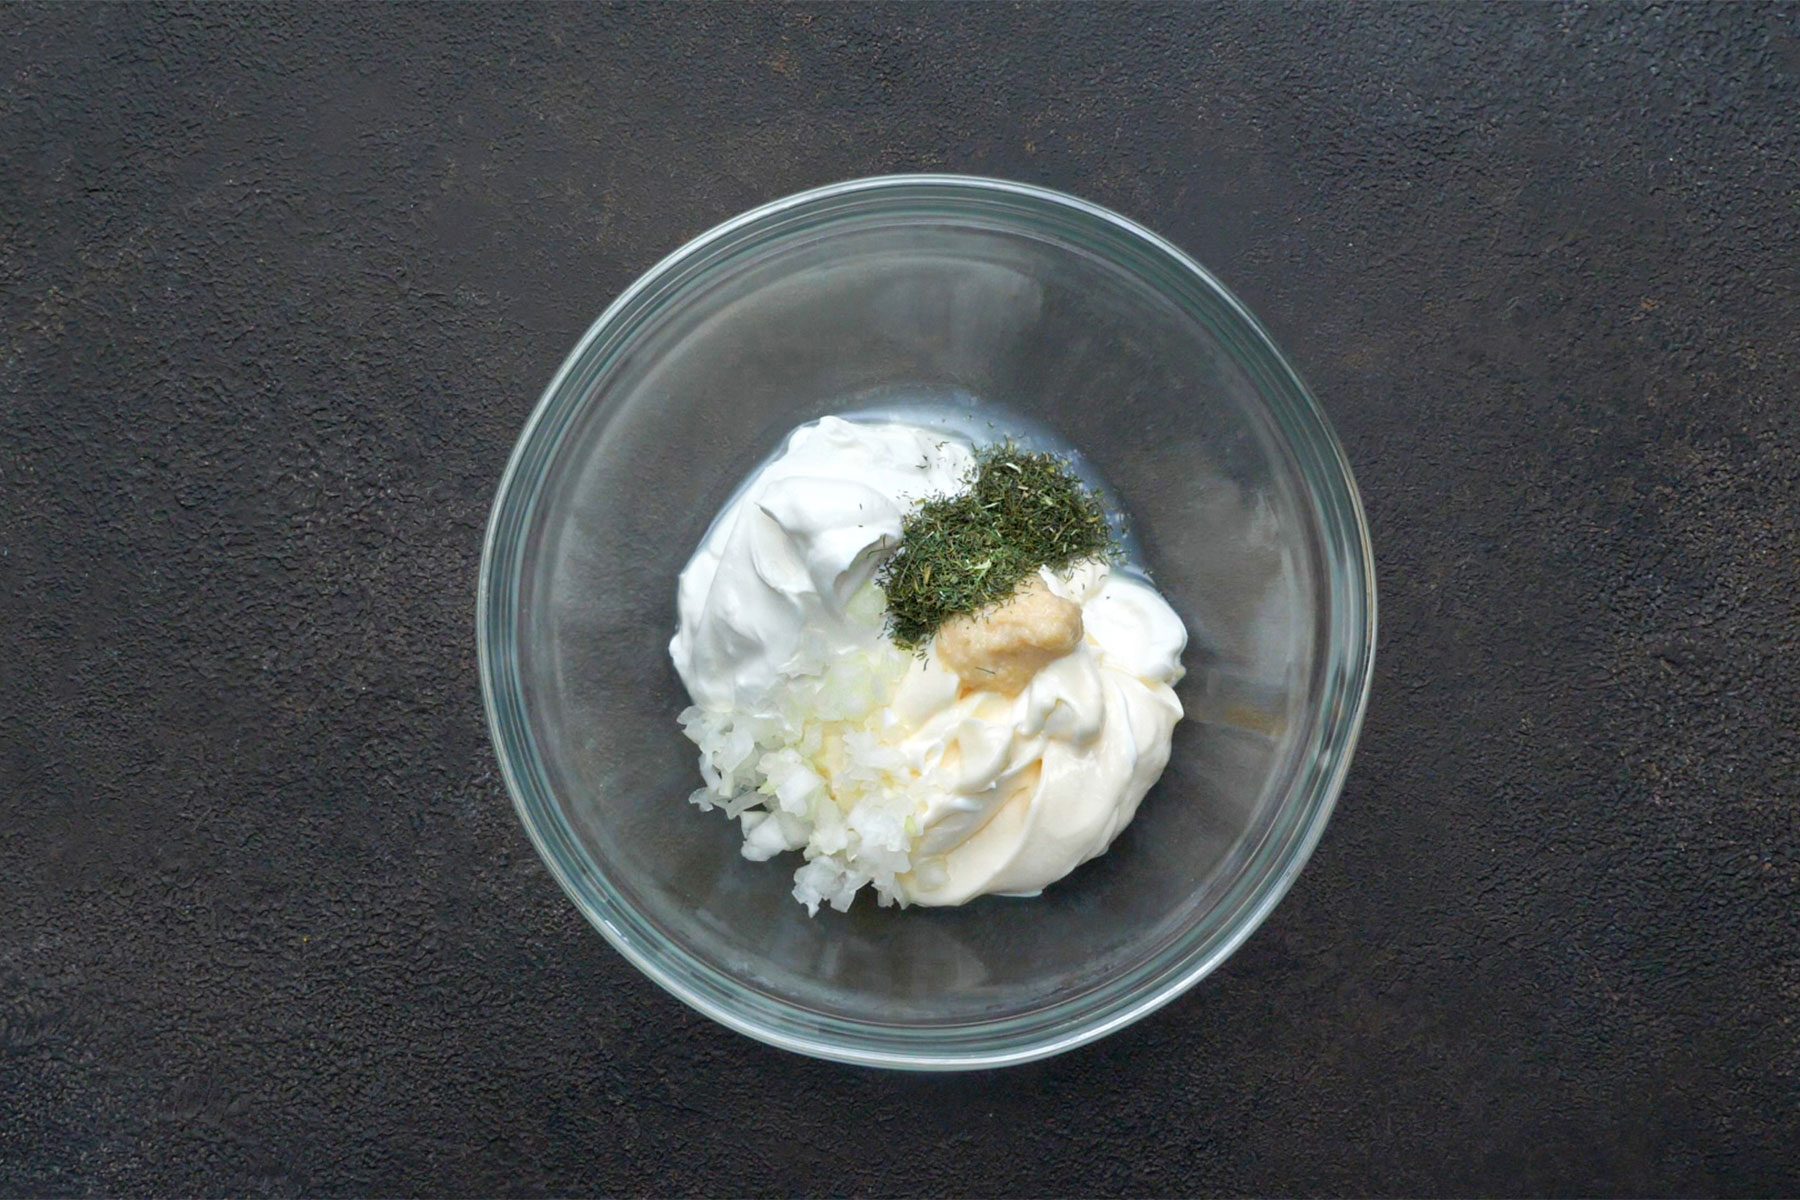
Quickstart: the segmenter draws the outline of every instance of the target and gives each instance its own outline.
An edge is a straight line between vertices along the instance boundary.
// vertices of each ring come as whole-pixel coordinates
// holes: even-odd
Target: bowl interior
[[[1328,437],[1314,446],[1311,408],[1266,341],[1229,298],[1130,228],[1033,193],[919,185],[852,193],[783,207],[715,233],[658,268],[601,323],[566,366],[525,438],[498,505],[484,587],[485,663],[502,757],[533,834],[583,908],[652,975],[742,1028],[828,1054],[849,1045],[954,1048],[1066,1035],[1073,1024],[1098,1022],[1210,946],[1230,946],[1308,850],[1337,784],[1320,755],[1344,752],[1345,638],[1367,637],[1345,541],[1356,503]],[[850,913],[809,916],[789,895],[797,855],[757,864],[739,857],[737,824],[684,802],[698,782],[694,752],[674,721],[687,698],[668,657],[677,575],[718,509],[791,427],[823,415],[916,405],[965,412],[1003,432],[1028,424],[1077,449],[1122,503],[1154,579],[1191,631],[1171,766],[1112,850],[1034,899],[985,898],[958,909],[896,911],[862,898]]]

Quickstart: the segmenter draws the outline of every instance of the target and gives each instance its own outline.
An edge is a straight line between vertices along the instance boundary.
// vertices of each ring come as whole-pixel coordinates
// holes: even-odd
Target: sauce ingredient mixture
[[[1175,694],[1187,632],[1180,619],[1151,586],[1116,570],[1119,557],[1101,506],[1060,459],[1006,445],[975,450],[936,431],[900,423],[868,424],[829,418],[799,428],[718,517],[679,579],[679,624],[670,652],[694,703],[679,718],[698,748],[704,784],[691,799],[739,820],[752,861],[800,850],[794,896],[814,913],[823,902],[842,912],[865,886],[885,904],[953,905],[987,893],[1031,896],[1109,846],[1167,764],[1172,729],[1183,713]]]

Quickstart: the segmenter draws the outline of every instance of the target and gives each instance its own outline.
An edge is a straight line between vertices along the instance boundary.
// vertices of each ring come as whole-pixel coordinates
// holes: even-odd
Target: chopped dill
[[[1025,451],[1009,441],[978,450],[966,492],[924,501],[903,519],[900,547],[882,567],[877,580],[887,599],[889,634],[901,648],[921,649],[946,619],[985,608],[1008,598],[1020,583],[1043,566],[1059,568],[1085,558],[1113,558],[1119,549],[1099,498],[1075,476],[1067,460],[1054,454]]]

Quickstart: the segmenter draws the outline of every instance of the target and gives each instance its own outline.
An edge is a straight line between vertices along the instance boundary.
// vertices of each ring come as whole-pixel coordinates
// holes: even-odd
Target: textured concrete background
[[[1800,9],[1743,7],[698,8],[186,10],[70,6],[0,9],[0,1183],[4,1193],[737,1192],[1800,1193],[1800,331]],[[1266,926],[1211,980],[1140,1026],[1059,1060],[985,1077],[903,1078],[784,1056],[714,1026],[648,984],[586,926],[534,858],[497,781],[477,698],[471,612],[484,513],[514,435],[558,360],[618,290],[678,242],[757,202],[838,178],[913,168],[997,174],[1065,188],[1140,218],[1207,262],[1263,316],[1318,389],[1360,474],[1380,560],[1383,626],[1373,705],[1341,808],[1309,869]]]

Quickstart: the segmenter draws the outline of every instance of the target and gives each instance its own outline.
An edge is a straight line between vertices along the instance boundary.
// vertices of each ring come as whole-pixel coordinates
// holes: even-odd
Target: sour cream
[[[681,718],[699,747],[706,785],[692,798],[704,808],[721,807],[744,824],[746,856],[758,860],[799,849],[807,861],[796,873],[796,897],[815,910],[821,900],[843,910],[860,887],[872,885],[882,903],[954,905],[986,893],[1033,895],[1108,848],[1164,769],[1181,706],[1171,687],[1181,676],[1186,627],[1152,586],[1095,562],[1041,575],[1052,593],[1081,606],[1083,634],[1078,645],[1039,670],[1015,696],[970,688],[930,648],[921,656],[900,651],[886,639],[874,576],[900,539],[902,517],[918,500],[961,490],[975,462],[969,447],[936,431],[898,423],[863,424],[830,417],[798,429],[717,518],[679,580],[679,627],[669,650],[695,704]]]
[[[669,651],[694,703],[710,710],[755,709],[783,678],[815,671],[838,653],[871,649],[880,638],[879,625],[850,617],[851,600],[871,581],[885,556],[899,544],[902,516],[917,500],[958,491],[974,459],[968,447],[920,427],[897,424],[862,424],[829,417],[794,430],[781,454],[766,464],[717,518],[678,580],[679,627]]]

